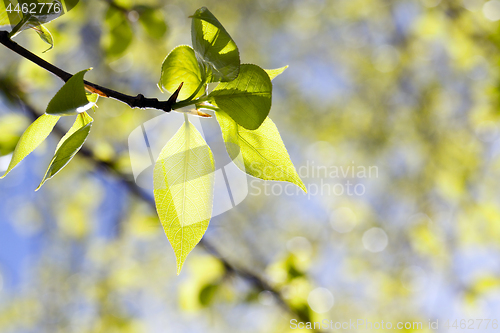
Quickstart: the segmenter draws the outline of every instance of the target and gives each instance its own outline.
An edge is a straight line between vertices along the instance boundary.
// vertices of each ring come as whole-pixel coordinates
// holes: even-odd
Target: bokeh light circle
[[[334,303],[334,298],[332,293],[328,289],[319,287],[313,290],[309,293],[308,298],[308,303],[310,307],[314,312],[319,313],[325,313],[329,311],[333,307]]]
[[[387,247],[388,243],[388,237],[385,231],[380,228],[375,227],[368,230],[363,234],[362,241],[364,247],[369,251],[374,253],[383,251]]]

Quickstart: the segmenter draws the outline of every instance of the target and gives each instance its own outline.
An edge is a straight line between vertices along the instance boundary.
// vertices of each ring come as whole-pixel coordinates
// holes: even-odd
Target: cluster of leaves
[[[165,232],[175,252],[179,274],[188,254],[201,239],[207,229],[212,214],[215,165],[212,152],[202,136],[188,119],[188,114],[210,116],[203,111],[214,111],[229,155],[236,165],[249,175],[266,180],[285,181],[293,183],[306,190],[293,165],[277,129],[269,116],[272,98],[272,80],[286,69],[265,70],[253,64],[240,64],[239,50],[232,38],[216,18],[207,8],[203,7],[192,16],[192,47],[184,45],[176,47],[165,59],[162,66],[159,88],[173,93],[182,85],[178,98],[181,100],[173,105],[175,110],[195,105],[195,110],[185,111],[185,122],[160,153],[154,169],[154,195],[159,216]],[[96,104],[98,95],[85,93],[84,75],[89,70],[84,70],[71,77],[49,103],[45,113],[29,126],[20,139],[16,147],[10,164],[3,178],[48,137],[61,116],[77,116],[74,124],[58,144],[53,158],[37,190],[49,179],[53,177],[66,166],[81,148],[89,135],[93,120],[87,112]],[[219,83],[209,94],[207,86],[211,83]]]
[[[54,156],[37,190],[49,179],[53,177],[66,166],[81,148],[89,135],[93,120],[92,118],[86,111],[93,107],[97,101],[98,94],[86,94],[82,76],[89,70],[84,70],[74,75],[57,93],[49,103],[45,113],[32,123],[23,134],[17,144],[8,168],[2,178],[12,171],[19,163],[39,146],[49,135],[57,123],[61,116],[76,116],[74,124],[60,141],[57,146]]]
[[[174,105],[174,109],[195,104],[195,114],[202,110],[214,110],[228,153],[237,166],[249,175],[266,180],[287,181],[295,184],[306,190],[293,165],[277,129],[268,115],[270,111],[272,98],[272,85],[271,80],[284,71],[286,67],[274,70],[265,70],[254,64],[240,64],[239,51],[235,42],[217,19],[208,9],[203,7],[192,16],[192,47],[183,44],[173,49],[163,62],[159,88],[173,93],[179,85],[184,84],[179,96],[180,101]],[[177,260],[177,269],[179,273],[188,254],[201,239],[208,226],[212,211],[215,166],[212,153],[202,136],[189,121],[186,114],[184,124],[163,149],[156,163],[154,173],[154,192],[158,212],[166,234],[174,250]],[[220,83],[208,94],[208,83]]]
[[[81,148],[89,135],[93,120],[86,111],[93,107],[97,101],[99,95],[86,93],[83,81],[84,74],[89,70],[84,70],[71,77],[52,99],[49,103],[45,113],[29,126],[18,141],[8,168],[5,173],[0,179],[5,177],[26,157],[38,147],[51,133],[61,116],[76,116],[74,124],[57,145],[55,153],[37,190],[49,179],[53,177],[66,166]],[[78,4],[78,0],[60,0],[48,1],[26,0],[14,1],[6,0],[0,2],[0,29],[10,29],[9,37],[12,38],[25,30],[30,28],[35,30],[43,40],[53,47],[53,40],[49,30],[42,25],[62,16]]]

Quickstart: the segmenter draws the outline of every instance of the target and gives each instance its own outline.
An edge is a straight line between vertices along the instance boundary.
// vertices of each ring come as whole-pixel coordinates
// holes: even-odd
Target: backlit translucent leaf
[[[86,92],[86,96],[88,101],[91,103],[96,104],[99,98],[99,95],[95,93],[92,93]]]
[[[272,96],[272,83],[267,73],[258,66],[250,64],[242,64],[240,70],[240,75],[233,81],[219,84],[210,94],[209,97],[216,106],[225,112],[240,125],[248,129],[253,130],[257,129],[267,117],[271,108]]]
[[[10,27],[10,21],[8,15],[6,11],[6,4],[7,6],[9,2],[7,1],[0,1],[0,29],[3,30]]]
[[[284,72],[288,67],[288,65],[280,68],[275,69],[267,70],[264,71],[267,73],[271,80],[272,80],[276,77]]]
[[[208,227],[212,212],[214,184],[214,175],[215,167],[212,152],[201,135],[190,122],[186,121],[179,130],[166,145],[161,152],[155,166],[154,173],[154,194],[157,209],[162,225],[176,256],[177,266],[177,274],[179,274],[187,256],[200,240]]]
[[[93,122],[93,118],[89,116],[86,112],[79,114],[75,120],[74,124],[72,126],[68,131],[61,139],[56,147],[56,152],[64,142],[72,135],[77,131],[80,129]]]
[[[0,178],[3,178],[17,165],[44,141],[52,131],[60,117],[45,114],[41,116],[30,125],[23,134],[16,146],[12,159],[8,168],[4,175]]]
[[[38,33],[38,34],[43,41],[50,45],[50,47],[42,53],[44,53],[48,51],[53,48],[54,44],[54,42],[52,36],[50,32],[47,28],[42,25],[39,25],[32,28]]]
[[[198,58],[200,65],[203,69],[203,74],[207,76],[207,82],[216,82],[220,81],[225,82],[234,80],[238,75],[240,67],[239,51],[235,43],[229,34],[211,12],[205,6],[196,11],[192,18],[192,44]]]
[[[37,17],[27,14],[26,15],[22,16],[21,14],[19,23],[14,27],[10,33],[11,38],[15,37],[16,36],[23,31],[30,28],[34,28],[42,24],[37,18]]]
[[[164,89],[171,93],[174,93],[182,82],[184,83],[178,97],[179,100],[185,100],[198,90],[198,91],[194,97],[199,97],[205,92],[200,86],[202,82],[202,75],[194,51],[190,46],[183,45],[175,48],[171,51],[162,64],[162,68],[161,77],[158,85],[160,89]]]
[[[96,104],[99,98],[99,95],[95,93],[92,93],[86,92],[86,96],[89,102],[89,104],[94,112],[96,112],[98,107],[97,104]]]
[[[47,114],[63,116],[75,115],[88,109],[93,105],[87,98],[83,78],[88,69],[79,72],[71,77],[56,94],[49,103],[46,112]]]
[[[57,146],[55,154],[51,161],[44,177],[37,189],[37,192],[47,180],[53,177],[66,166],[81,148],[86,140],[89,134],[93,121],[93,119],[86,113],[80,113],[77,117],[74,124],[64,137],[60,141]]]
[[[306,192],[306,188],[296,171],[291,161],[285,146],[275,125],[268,116],[257,130],[248,130],[240,126],[223,111],[219,111],[215,113],[222,131],[224,141],[228,152],[234,163],[242,170],[250,175],[264,180],[285,181],[295,184]]]

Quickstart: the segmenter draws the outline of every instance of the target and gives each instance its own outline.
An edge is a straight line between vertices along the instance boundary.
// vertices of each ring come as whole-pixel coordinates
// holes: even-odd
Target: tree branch
[[[96,84],[84,80],[84,84],[89,92],[99,94],[101,97],[112,98],[126,104],[132,108],[139,108],[144,109],[146,108],[162,110],[166,112],[170,112],[176,100],[182,86],[182,83],[176,91],[167,101],[160,101],[155,98],[147,98],[140,94],[136,96],[130,96]],[[58,77],[66,83],[73,75],[63,70],[44,60],[39,57],[10,39],[7,31],[0,31],[0,43],[21,56],[29,60]]]
[[[209,253],[215,257],[222,263],[225,268],[227,273],[233,274],[241,278],[246,281],[258,291],[270,291],[274,296],[279,306],[284,310],[300,321],[305,322],[312,321],[310,316],[307,312],[295,310],[282,296],[279,290],[271,285],[261,277],[247,269],[238,266],[224,258],[215,246],[204,239],[202,239],[199,244]],[[99,169],[109,174],[113,175],[123,183],[131,193],[148,204],[154,211],[156,208],[153,198],[142,189],[127,175],[123,173],[116,168],[116,163],[112,161],[105,161],[98,158],[91,149],[83,146],[77,156],[81,156],[92,163]],[[3,80],[0,80],[0,91],[4,92],[10,101],[19,101],[23,108],[33,120],[37,119],[40,114],[23,97],[19,89],[6,82],[6,84],[1,84]],[[52,131],[62,138],[66,131],[57,124]]]

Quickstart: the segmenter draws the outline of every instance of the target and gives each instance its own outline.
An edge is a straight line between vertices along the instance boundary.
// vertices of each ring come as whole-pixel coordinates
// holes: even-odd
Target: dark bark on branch
[[[155,98],[147,98],[141,94],[134,96],[127,95],[99,85],[86,81],[84,81],[87,90],[93,93],[96,93],[103,97],[115,99],[126,104],[131,108],[152,109],[156,109],[168,112],[172,111],[172,107],[176,100],[182,86],[182,83],[175,93],[166,101],[160,101]],[[63,70],[44,60],[39,57],[10,39],[7,31],[0,31],[0,43],[6,47],[48,71],[58,77],[66,83],[73,75]]]

